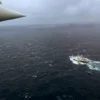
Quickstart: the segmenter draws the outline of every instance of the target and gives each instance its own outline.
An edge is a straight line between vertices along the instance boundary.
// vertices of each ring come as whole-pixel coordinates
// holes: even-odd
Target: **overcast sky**
[[[10,21],[6,21],[1,23],[0,24],[6,24],[8,25],[13,24],[11,25],[20,24],[54,24],[76,22],[96,22],[100,21],[100,0],[2,0],[4,6],[11,9],[24,13],[27,16],[24,18],[18,19]]]

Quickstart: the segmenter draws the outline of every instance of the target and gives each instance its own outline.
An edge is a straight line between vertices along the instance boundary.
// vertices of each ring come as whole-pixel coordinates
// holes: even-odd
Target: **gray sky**
[[[7,7],[14,10],[24,13],[27,16],[24,18],[18,19],[10,21],[6,21],[1,23],[0,24],[5,25],[26,24],[54,24],[61,23],[84,22],[96,22],[100,21],[100,0],[2,0],[3,4],[3,6]]]

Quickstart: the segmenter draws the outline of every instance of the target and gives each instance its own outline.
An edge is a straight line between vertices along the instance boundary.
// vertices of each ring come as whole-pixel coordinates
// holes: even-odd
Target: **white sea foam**
[[[90,68],[88,69],[100,71],[100,62],[98,61],[92,61],[88,63],[87,62],[87,66]]]

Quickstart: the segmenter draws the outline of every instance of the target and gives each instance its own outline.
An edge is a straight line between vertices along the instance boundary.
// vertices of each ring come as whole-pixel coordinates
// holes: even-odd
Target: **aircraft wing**
[[[0,0],[0,21],[2,21],[14,19],[22,17],[24,17],[24,15],[20,13],[6,8],[1,5],[2,3]]]

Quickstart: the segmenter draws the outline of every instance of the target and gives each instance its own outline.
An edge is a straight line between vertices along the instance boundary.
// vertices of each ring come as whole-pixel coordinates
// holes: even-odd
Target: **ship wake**
[[[98,61],[92,61],[88,63],[87,62],[87,66],[90,68],[88,69],[100,71],[100,62]]]
[[[79,56],[69,56],[70,61],[74,64],[79,65],[86,65],[89,69],[94,70],[100,71],[100,62],[98,61],[94,61],[84,57],[81,55],[77,55]]]

